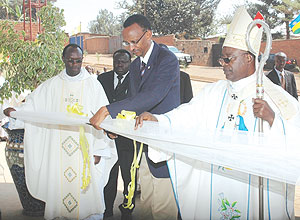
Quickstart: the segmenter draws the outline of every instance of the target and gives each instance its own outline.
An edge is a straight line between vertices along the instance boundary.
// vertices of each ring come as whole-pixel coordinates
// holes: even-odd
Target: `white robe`
[[[258,177],[226,168],[190,159],[179,155],[176,155],[168,161],[168,165],[173,185],[176,198],[179,206],[181,215],[183,220],[198,219],[258,219]],[[253,116],[252,98],[255,98],[255,86],[256,74],[233,83],[229,81],[222,80],[207,86],[189,103],[180,106],[176,109],[163,115],[156,115],[159,121],[159,125],[163,127],[169,127],[173,130],[180,130],[185,132],[205,129],[213,131],[216,129],[238,130],[246,127],[249,131],[254,132],[258,131],[257,119]],[[273,84],[264,76],[267,86],[264,98],[269,104],[275,113],[275,119],[271,129],[268,123],[264,121],[264,132],[276,139],[276,135],[283,135],[289,132],[293,132],[293,129],[300,126],[299,103],[281,88]],[[264,219],[288,219],[288,216],[293,217],[293,208],[294,186],[279,182],[265,179],[264,184],[265,188],[264,193]],[[277,99],[277,104],[283,100],[289,102],[289,109],[286,109],[285,116],[288,120],[284,118],[278,108],[272,100],[270,96],[281,94]],[[253,155],[255,158],[255,151]]]
[[[79,126],[61,126],[32,123],[25,123],[24,150],[24,156],[26,183],[31,194],[35,197],[46,202],[45,215],[45,219],[51,219],[63,217],[70,219],[83,219],[96,214],[102,214],[105,209],[103,193],[103,189],[108,180],[110,170],[117,158],[114,142],[108,139],[101,131],[97,131],[92,127],[88,125],[84,126],[85,134],[89,144],[89,151],[91,180],[89,186],[84,190],[81,189],[82,184],[83,166],[83,157],[79,140]],[[76,77],[71,77],[67,75],[65,70],[56,76],[48,80],[42,84],[28,96],[24,105],[20,107],[20,110],[42,112],[67,112],[67,105],[73,106],[76,102],[83,107],[82,112],[91,117],[100,107],[109,104],[101,84],[83,68],[80,73]],[[94,165],[94,159],[93,155],[100,155],[101,159],[99,164]]]

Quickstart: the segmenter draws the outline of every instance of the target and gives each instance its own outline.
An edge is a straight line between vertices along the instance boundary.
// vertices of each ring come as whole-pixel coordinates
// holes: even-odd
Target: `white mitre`
[[[237,9],[237,10],[230,25],[227,35],[224,42],[223,47],[225,46],[234,48],[246,51],[249,51],[249,48],[247,47],[246,40],[246,35],[248,26],[253,20],[244,7],[241,7]],[[257,56],[259,53],[261,42],[263,28],[258,28],[256,25],[252,30],[250,34],[250,39],[249,39],[251,47],[254,49],[255,53],[254,55]]]

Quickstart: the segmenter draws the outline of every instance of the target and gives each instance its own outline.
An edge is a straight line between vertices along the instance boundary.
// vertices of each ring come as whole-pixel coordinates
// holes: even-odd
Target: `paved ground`
[[[4,173],[2,173],[2,167],[0,166],[0,207],[2,214],[2,220],[42,220],[42,217],[27,217],[22,214],[22,207],[8,168],[6,162],[4,153],[5,143],[0,141],[0,164],[4,169]],[[214,82],[220,79],[224,79],[224,75],[221,68],[205,67],[196,66],[190,65],[188,68],[182,69],[186,72],[190,74],[192,81],[192,85],[194,94],[197,94],[206,83]],[[108,70],[112,69],[112,55],[99,55],[98,57],[95,55],[88,55],[84,60],[84,65],[90,65],[101,72],[103,72],[104,67]],[[117,206],[122,200],[122,183],[120,182],[118,187],[118,191],[117,198],[115,203],[116,205],[114,211],[114,218],[109,218],[112,220],[120,219],[120,213]],[[140,216],[142,210],[138,208],[140,203],[139,197],[137,198],[136,209],[133,216],[135,220],[141,219]],[[299,191],[299,195],[294,203],[298,205],[297,206],[296,211],[300,217],[300,188]],[[297,83],[297,87],[300,88],[300,74],[295,74],[296,79]],[[298,217],[297,220],[300,220]]]

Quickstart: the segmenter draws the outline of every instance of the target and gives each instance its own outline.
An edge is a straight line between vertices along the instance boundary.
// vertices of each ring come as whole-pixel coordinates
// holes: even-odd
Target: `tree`
[[[18,21],[23,19],[23,0],[0,0],[0,19],[9,19]],[[33,20],[36,20],[36,9],[34,8],[32,8],[32,16]],[[58,0],[49,0],[46,2],[55,2]],[[35,0],[31,0],[31,2],[38,2]],[[45,1],[41,0],[41,4],[42,3]]]
[[[0,63],[0,69],[6,74],[6,81],[0,89],[0,101],[11,97],[13,91],[19,94],[26,89],[31,90],[35,89],[39,84],[52,77],[65,68],[61,59],[63,47],[67,41],[67,36],[61,28],[65,25],[63,11],[50,4],[41,9],[38,14],[41,19],[41,23],[43,31],[38,37],[36,41],[24,41],[23,38],[26,32],[22,31],[21,33],[16,32],[14,28],[16,22],[5,20],[0,21],[0,54],[2,54],[2,59]]]
[[[208,32],[210,28],[209,27],[212,22],[215,11],[215,9],[220,1],[221,0],[154,0],[150,1],[144,0],[132,0],[131,2],[123,0],[119,3],[119,7],[127,10],[126,14],[131,15],[137,13],[144,14],[148,18],[152,25],[153,32],[160,35],[171,34],[184,34],[186,38],[190,38],[199,36],[205,36]]]
[[[262,13],[271,30],[273,30],[277,27],[283,24],[285,24],[286,34],[286,39],[290,39],[290,34],[289,23],[297,13],[298,15],[300,11],[300,4],[298,1],[286,0],[261,0],[254,4],[252,3],[248,3],[248,7],[250,14],[250,15],[255,16],[258,10]],[[281,33],[276,32],[278,33],[272,34],[276,39],[276,36],[281,36]]]
[[[285,24],[286,32],[286,39],[290,39],[290,31],[289,24],[293,19],[294,16],[300,13],[300,3],[299,1],[283,0],[282,4],[275,6],[274,7],[276,10],[283,14],[283,16],[281,19],[284,24]]]
[[[120,21],[120,17],[115,17],[112,12],[109,12],[109,11],[105,9],[101,9],[98,14],[96,20],[91,21],[89,24],[89,30],[91,33],[95,33],[100,34],[113,36],[116,35],[120,35],[122,28],[122,22]]]

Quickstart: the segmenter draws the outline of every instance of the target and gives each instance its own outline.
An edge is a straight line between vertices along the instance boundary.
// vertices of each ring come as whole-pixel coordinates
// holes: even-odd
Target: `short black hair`
[[[144,29],[144,31],[149,30],[151,30],[151,25],[149,21],[144,15],[138,14],[134,14],[127,18],[123,25],[124,28],[126,28],[134,24],[135,23],[139,25],[140,27]]]
[[[131,56],[130,52],[124,49],[120,49],[116,51],[115,51],[113,55],[113,59],[114,58],[116,54],[128,54],[130,62],[131,60]]]
[[[79,45],[75,44],[68,44],[63,50],[62,56],[65,57],[67,49],[70,47],[73,48],[79,48],[83,56],[83,51],[81,47]]]

